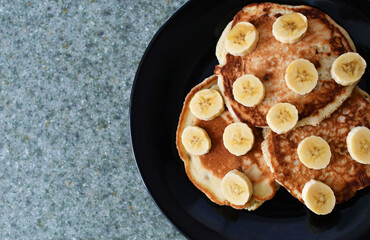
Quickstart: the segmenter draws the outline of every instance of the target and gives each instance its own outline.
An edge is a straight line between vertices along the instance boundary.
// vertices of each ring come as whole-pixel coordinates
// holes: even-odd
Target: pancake
[[[255,140],[253,148],[246,154],[238,157],[232,154],[224,147],[222,135],[225,127],[231,123],[236,121],[227,110],[213,120],[205,121],[197,119],[191,112],[189,108],[190,101],[197,91],[208,88],[218,90],[217,81],[217,76],[212,76],[193,88],[186,98],[184,104],[180,117],[177,130],[176,143],[179,154],[184,163],[186,173],[193,184],[200,190],[207,195],[210,200],[219,205],[227,205],[237,209],[242,209],[255,210],[265,201],[273,197],[278,187],[263,157],[261,146],[263,140],[262,131],[259,129],[253,129]],[[225,174],[234,169],[236,169],[246,174],[252,182],[254,192],[250,201],[243,206],[230,204],[224,197],[221,191],[221,181]],[[185,128],[190,125],[198,126],[206,130],[211,140],[211,149],[206,155],[198,156],[187,153],[182,143],[181,138],[182,133]]]
[[[269,109],[277,103],[284,102],[295,105],[299,113],[299,121],[297,126],[317,124],[336,110],[350,95],[354,87],[353,85],[345,87],[336,83],[331,77],[330,68],[335,59],[342,54],[350,51],[355,52],[355,47],[347,32],[322,11],[308,6],[292,6],[269,3],[250,4],[236,14],[232,22],[228,24],[220,38],[216,47],[216,53],[219,63],[215,70],[215,74],[219,76],[219,87],[230,112],[241,121],[259,127],[268,127],[266,116]],[[302,57],[313,63],[318,71],[319,79],[316,87],[309,93],[305,95],[296,94],[287,87],[284,77],[287,66],[294,60]],[[230,29],[238,23],[243,21],[252,23],[259,32],[259,40],[255,49],[242,57],[234,56],[228,53],[225,48],[225,39]],[[308,30],[304,37],[298,42],[291,44],[282,43],[276,40],[272,34],[272,26],[275,20],[282,14],[298,12],[306,16],[308,21]],[[255,107],[245,107],[235,100],[232,93],[232,86],[236,79],[244,74],[253,74],[263,82],[266,92],[264,100]]]
[[[363,91],[356,87],[351,96],[342,105],[336,112],[316,126],[303,126],[284,134],[279,135],[267,129],[264,130],[265,141],[263,143],[263,150],[265,158],[273,173],[274,178],[294,196],[302,202],[302,190],[306,182],[312,179],[318,180],[323,182],[330,186],[334,192],[337,203],[341,203],[353,197],[357,191],[370,185],[370,164],[362,164],[352,159],[347,149],[346,138],[351,129],[357,126],[361,126],[370,127],[370,112],[369,95]],[[300,162],[297,152],[297,147],[300,141],[311,135],[315,135],[321,137],[328,142],[332,155],[329,165],[325,168],[319,170],[309,169]]]

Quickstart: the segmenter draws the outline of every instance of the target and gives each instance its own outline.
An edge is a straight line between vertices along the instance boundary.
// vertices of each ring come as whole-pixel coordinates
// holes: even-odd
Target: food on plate
[[[290,63],[287,68],[285,75],[285,79],[287,87],[297,94],[304,95],[312,91],[316,87],[318,79],[318,73],[314,65],[309,61],[305,59],[297,59]]]
[[[236,24],[228,33],[226,37],[225,46],[228,52],[233,55],[236,56],[241,56],[245,55],[250,52],[256,47],[259,37],[258,38],[258,33],[254,26],[251,23],[247,22],[241,22],[237,24]]]
[[[224,102],[222,97],[219,92],[212,89],[207,89],[197,92],[191,100],[189,106],[192,113],[198,118],[202,120],[211,120],[218,116],[219,114],[223,112],[224,108]]]
[[[347,148],[347,137],[351,130],[359,126],[369,128],[370,124],[370,112],[369,95],[363,91],[356,87],[351,96],[342,105],[336,112],[316,126],[302,126],[284,134],[277,134],[270,130],[264,130],[263,152],[268,164],[275,179],[291,193],[295,197],[304,202],[302,191],[306,183],[313,179],[327,184],[333,191],[336,199],[336,203],[341,203],[353,197],[357,191],[370,185],[370,165],[357,162],[351,155]],[[329,164],[325,168],[315,169],[306,166],[300,161],[297,149],[302,140],[313,135],[320,137],[330,145],[331,157]],[[360,138],[366,141],[366,136]],[[357,140],[350,139],[353,143]],[[327,151],[321,151],[325,155]]]
[[[308,28],[308,23],[307,18],[303,14],[295,12],[285,14],[277,18],[273,24],[272,31],[273,36],[279,41],[283,43],[295,43],[302,39]]]
[[[240,156],[246,154],[252,148],[254,141],[254,136],[252,131],[248,126],[248,125],[244,123],[236,122],[237,123],[232,123],[227,126],[224,130],[223,135],[223,141],[224,145],[229,152],[236,156]]]
[[[181,138],[182,143],[186,150],[188,152],[195,155],[203,155],[209,152],[209,150],[211,147],[211,142],[209,137],[206,131],[203,129],[199,127],[195,126],[187,126],[182,133]]]
[[[247,176],[243,173],[235,169],[227,173],[223,178],[221,182],[221,189],[223,194],[227,201],[228,201],[232,204],[237,205],[243,205],[245,204],[249,201],[252,196],[253,192],[253,187],[251,182]]]
[[[321,182],[312,179],[304,185],[302,192],[302,197],[306,206],[315,213],[319,215],[325,215],[330,213],[334,209],[336,200],[333,190],[329,186]]]
[[[230,113],[226,110],[217,117],[212,120],[205,121],[198,118],[190,111],[189,105],[190,101],[196,93],[204,89],[212,89],[218,92],[217,80],[217,76],[212,76],[193,88],[187,96],[185,100],[178,124],[176,142],[177,148],[180,156],[184,163],[186,173],[193,184],[204,193],[205,193],[210,200],[220,205],[227,205],[237,209],[242,209],[255,210],[265,201],[273,198],[278,187],[262,155],[261,144],[263,140],[261,129],[251,128],[247,127],[249,139],[246,144],[249,148],[250,144],[253,143],[250,150],[242,156],[235,156],[225,147],[223,137],[225,129],[229,126],[238,126],[237,120],[232,117]],[[203,155],[196,155],[187,151],[181,139],[185,129],[195,126],[204,129],[208,134],[212,144],[209,152]],[[251,182],[253,189],[249,191],[251,198],[243,204],[239,202],[235,203],[232,199],[236,199],[239,197],[235,196],[230,198],[230,194],[223,195],[221,184],[223,179],[225,186],[229,186],[233,181],[237,182],[240,180],[235,180],[235,176],[230,180],[224,178],[226,174],[233,170],[237,170],[246,176]],[[237,130],[245,129],[237,127]],[[234,145],[233,149],[239,147]]]
[[[294,105],[287,103],[279,103],[270,108],[269,112],[267,114],[266,118],[268,125],[271,129],[272,130],[277,133],[285,133],[289,131],[294,128],[297,123],[298,119],[298,111]]]
[[[352,158],[360,163],[366,164],[370,164],[370,131],[368,127],[360,126],[353,128],[348,134],[346,139],[348,152],[349,152]]]
[[[325,13],[309,6],[291,6],[272,3],[257,3],[246,6],[236,14],[231,23],[227,25],[216,46],[216,53],[219,63],[215,70],[215,74],[219,77],[219,87],[229,111],[241,121],[256,127],[269,127],[266,118],[269,109],[276,104],[284,102],[292,104],[297,108],[299,115],[298,126],[305,125],[313,125],[317,124],[336,110],[350,95],[354,87],[353,85],[343,86],[332,79],[330,72],[333,62],[341,55],[348,52],[356,52],[356,48],[347,32]],[[314,65],[318,74],[318,79],[314,89],[304,95],[296,92],[287,86],[285,76],[288,65],[298,59],[306,59]],[[259,34],[259,39],[255,48],[247,54],[242,56],[235,56],[229,53],[225,45],[225,39],[238,23],[252,23]],[[240,77],[249,73],[260,79],[265,88],[265,96],[261,103],[252,107],[245,106],[235,99],[232,91],[234,82]],[[307,31],[300,40],[294,43],[283,43],[275,38],[273,34],[273,24],[280,18],[292,16],[300,20],[302,14],[307,18]],[[310,88],[302,87],[302,93],[306,92]],[[279,33],[284,34],[284,30]]]
[[[346,86],[351,85],[355,83],[360,80],[365,71],[366,67],[366,61],[357,53],[352,52],[348,52],[341,55],[333,62],[331,69],[331,75],[334,80],[339,84]]]
[[[366,67],[366,62],[356,51],[354,44],[346,31],[320,10],[307,6],[292,6],[269,3],[249,4],[238,12],[222,33],[216,47],[216,54],[219,64],[215,67],[214,74],[192,89],[186,97],[180,117],[177,130],[176,143],[179,154],[184,163],[186,172],[192,183],[216,204],[230,206],[236,209],[255,210],[268,200],[273,198],[280,185],[284,187],[315,214],[324,215],[331,213],[336,205],[353,197],[357,191],[370,185],[370,96],[356,86],[364,74]]]
[[[252,75],[243,75],[236,80],[233,85],[233,95],[236,101],[237,101],[242,104],[242,105],[251,107],[256,105],[260,103],[263,99],[265,94],[265,90],[264,86],[260,80],[256,77]]]
[[[304,139],[298,144],[297,151],[298,156],[300,161],[307,167],[313,169],[322,169],[326,167],[330,162],[331,156],[331,152],[329,144],[322,138],[317,136],[309,136]]]

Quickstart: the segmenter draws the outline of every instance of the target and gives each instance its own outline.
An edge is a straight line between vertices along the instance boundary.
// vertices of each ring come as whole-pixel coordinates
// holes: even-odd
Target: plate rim
[[[147,57],[151,51],[154,45],[157,41],[159,37],[167,26],[168,26],[170,22],[174,20],[177,16],[179,14],[193,2],[193,0],[188,0],[174,11],[164,22],[159,28],[153,36],[141,57],[141,59],[135,74],[134,80],[131,89],[130,97],[129,118],[129,126],[130,142],[132,151],[132,155],[135,161],[136,168],[140,176],[141,181],[144,185],[145,188],[151,199],[155,204],[157,208],[173,227],[174,227],[184,236],[188,239],[191,239],[191,236],[178,224],[170,217],[160,205],[157,199],[154,198],[151,190],[148,188],[147,183],[144,179],[141,173],[141,167],[138,162],[136,158],[136,148],[133,143],[133,136],[132,132],[133,130],[132,125],[133,119],[133,103],[134,95],[136,91],[138,79],[139,79],[142,69]]]

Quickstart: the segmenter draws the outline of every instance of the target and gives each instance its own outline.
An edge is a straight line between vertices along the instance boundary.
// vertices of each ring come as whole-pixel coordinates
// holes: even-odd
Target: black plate
[[[212,74],[217,61],[214,53],[217,40],[225,26],[240,9],[253,1],[239,0],[230,1],[214,0],[205,0],[201,1],[190,1],[178,10],[160,29],[152,40],[143,57],[137,72],[131,96],[130,123],[132,145],[138,168],[149,192],[158,206],[173,224],[186,236],[193,239],[362,239],[370,236],[370,188],[359,191],[353,199],[336,207],[331,215],[319,216],[313,214],[283,188],[280,189],[275,197],[253,212],[235,210],[229,207],[222,207],[214,204],[192,185],[185,173],[183,164],[178,155],[175,144],[175,134],[179,115],[186,95],[193,86]],[[319,8],[328,14],[349,32],[357,47],[358,52],[370,63],[370,46],[369,1],[319,1],[274,1],[279,3],[294,4],[306,4]],[[370,71],[368,67],[360,86],[369,92],[370,86],[369,79]]]

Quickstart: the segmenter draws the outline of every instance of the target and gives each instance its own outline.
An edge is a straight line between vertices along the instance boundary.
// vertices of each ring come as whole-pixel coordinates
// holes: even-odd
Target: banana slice
[[[265,95],[265,88],[262,82],[256,77],[254,75],[248,74],[249,75],[244,75],[238,78],[233,84],[233,90],[232,88],[233,95],[236,101],[247,107],[251,107],[255,106],[260,103],[263,99]]]
[[[314,169],[321,169],[326,167],[330,162],[331,156],[331,152],[329,144],[323,139],[321,137],[315,136],[311,136],[304,139],[304,140],[299,143],[297,150],[298,156],[300,160],[306,167]]]
[[[346,140],[347,144],[347,148],[350,155],[353,159],[360,163],[365,164],[370,164],[370,129],[366,127],[360,126],[352,129],[347,136]]]
[[[294,105],[287,103],[279,103],[271,107],[266,116],[266,119],[268,124],[272,131],[279,134],[288,132],[289,131],[294,128],[298,121],[298,111]]]
[[[184,129],[184,130],[181,137],[182,138],[182,142],[187,152],[191,154],[198,155],[203,155],[209,152],[209,151],[211,147],[211,142],[209,137],[206,131],[203,129],[199,127],[195,126],[189,126]]]
[[[343,54],[336,59],[333,63],[331,69],[331,75],[334,80],[339,84],[346,86],[351,85],[355,83],[360,80],[365,71],[367,65],[365,60],[357,53],[351,52]]]
[[[218,91],[211,89],[206,89],[198,92],[194,95],[190,102],[190,110],[198,119],[205,120],[212,120],[224,111],[224,102],[222,97]]]
[[[314,65],[309,61],[305,59],[298,59],[291,62],[286,69],[285,78],[286,83],[289,89],[301,95],[307,94],[313,90],[317,84],[318,78],[318,73]]]
[[[228,201],[232,204],[237,205],[243,205],[248,202],[251,198],[253,193],[253,187],[251,182],[247,176],[241,172],[237,170],[232,170],[226,174],[223,178],[221,182],[221,189],[222,193],[226,199]]]
[[[307,31],[308,27],[308,24],[307,19],[303,14],[299,13],[290,13],[279,17],[275,21],[273,25],[273,29],[272,32],[275,39],[283,43],[293,43],[297,42],[302,39]]]
[[[259,37],[258,31],[256,29],[251,23],[247,22],[242,22],[238,23],[231,29],[226,38],[225,46],[227,51],[231,54],[235,56],[243,56],[248,53],[252,51],[253,51],[257,44]]]
[[[237,123],[233,123],[227,126],[224,131],[223,136],[223,141],[224,145],[229,152],[237,156],[240,156],[246,154],[252,147],[254,143],[254,136],[252,131],[247,124],[238,122]]]
[[[319,215],[325,215],[331,213],[334,208],[336,200],[333,190],[327,185],[319,181],[311,179],[310,181],[306,183],[302,191],[302,197],[306,206],[315,213]]]

